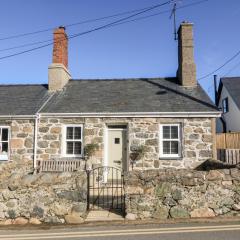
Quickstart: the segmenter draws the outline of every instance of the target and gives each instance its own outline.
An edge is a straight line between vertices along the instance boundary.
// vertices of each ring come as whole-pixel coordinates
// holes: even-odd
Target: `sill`
[[[59,158],[64,159],[62,158],[71,159],[84,159],[82,160],[86,159],[81,155],[80,156],[76,155],[63,155]]]
[[[181,157],[160,157],[159,160],[183,160],[183,158]]]

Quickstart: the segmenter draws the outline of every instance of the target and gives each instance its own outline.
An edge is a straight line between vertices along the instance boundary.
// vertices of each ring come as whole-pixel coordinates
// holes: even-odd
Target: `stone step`
[[[123,221],[124,219],[124,218],[120,212],[114,212],[106,210],[93,210],[89,212],[87,218],[85,220],[86,222],[97,221]]]

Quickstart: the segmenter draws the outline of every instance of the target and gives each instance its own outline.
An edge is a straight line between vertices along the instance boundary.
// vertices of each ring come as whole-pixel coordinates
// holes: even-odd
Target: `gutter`
[[[0,119],[22,119],[24,120],[29,119],[35,119],[35,115],[0,115]]]
[[[42,116],[49,117],[69,117],[67,118],[76,117],[170,117],[219,117],[221,116],[221,112],[217,111],[213,111],[215,112],[125,112],[119,113],[121,112],[117,112],[109,113],[111,112],[93,113],[41,113]]]

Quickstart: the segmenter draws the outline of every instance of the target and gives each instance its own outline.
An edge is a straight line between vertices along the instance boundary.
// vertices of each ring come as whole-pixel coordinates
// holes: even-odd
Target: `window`
[[[72,126],[66,126],[65,129],[65,150],[65,155],[68,156],[81,156],[82,154],[82,125],[78,126],[70,125]]]
[[[0,127],[0,161],[4,161],[8,160],[9,150],[9,127]]]
[[[177,157],[175,158],[181,157],[181,150],[180,131],[180,124],[164,124],[160,125],[160,157],[166,158]]]
[[[120,138],[115,138],[115,144],[120,144]]]
[[[227,113],[229,111],[228,98],[224,98],[222,101],[222,107],[223,113]]]

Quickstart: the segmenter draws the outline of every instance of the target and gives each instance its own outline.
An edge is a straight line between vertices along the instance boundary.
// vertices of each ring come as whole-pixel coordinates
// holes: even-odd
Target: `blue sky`
[[[117,78],[140,77],[164,77],[175,76],[177,68],[177,43],[173,38],[173,22],[169,18],[170,13],[166,13],[140,21],[121,25],[76,38],[69,41],[69,69],[73,78]],[[142,8],[164,2],[166,0],[124,0],[118,1],[106,0],[1,0],[1,8],[0,21],[1,27],[0,38],[22,33],[35,31],[104,16],[135,9]],[[183,9],[177,10],[177,24],[184,20],[194,23],[195,58],[197,66],[197,74],[199,78],[215,69],[240,50],[240,33],[239,29],[240,7],[240,0],[210,0],[203,3]],[[32,52],[7,59],[0,60],[0,84],[24,84],[47,83],[48,66],[52,60],[52,46]],[[26,37],[0,41],[0,53],[0,57],[30,48],[30,47],[6,51],[1,50],[7,48],[37,41],[52,39],[52,31]],[[121,18],[121,17],[67,28],[68,34],[78,33],[107,23]],[[240,76],[240,56],[217,73],[220,77],[236,66],[228,75],[233,76]],[[211,76],[199,82],[211,96],[213,89],[213,77]],[[150,14],[171,9],[173,5],[167,5],[147,14]],[[200,0],[183,0],[178,3],[180,7]]]

